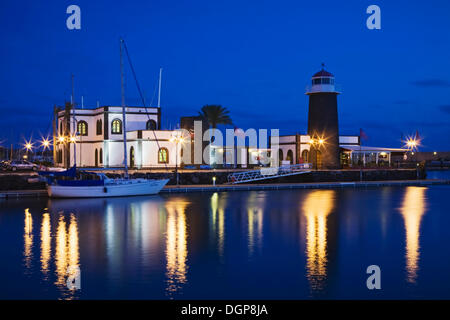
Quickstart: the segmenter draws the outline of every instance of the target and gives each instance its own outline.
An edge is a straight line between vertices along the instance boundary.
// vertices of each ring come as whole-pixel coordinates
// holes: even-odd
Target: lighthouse
[[[322,69],[312,76],[311,84],[308,88],[306,93],[309,97],[308,126],[308,134],[310,137],[310,154],[309,161],[312,162],[314,168],[335,169],[340,168],[339,149],[339,134],[337,104],[337,96],[339,93],[335,87],[335,79],[334,75],[324,69],[324,65],[322,63]]]

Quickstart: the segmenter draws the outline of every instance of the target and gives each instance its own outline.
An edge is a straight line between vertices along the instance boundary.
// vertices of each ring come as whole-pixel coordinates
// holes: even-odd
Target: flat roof
[[[351,151],[361,151],[370,152],[368,151],[377,152],[384,152],[382,151],[389,152],[408,152],[409,150],[410,149],[402,148],[396,148],[376,147],[365,146],[353,145],[349,145],[341,144],[340,147]]]

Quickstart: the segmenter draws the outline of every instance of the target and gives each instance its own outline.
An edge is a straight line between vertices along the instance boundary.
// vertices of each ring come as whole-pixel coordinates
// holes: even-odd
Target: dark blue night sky
[[[83,94],[85,107],[95,107],[98,99],[101,105],[120,105],[119,36],[125,37],[140,83],[149,102],[154,95],[160,65],[164,68],[162,100],[164,128],[175,127],[180,116],[195,115],[204,104],[221,104],[229,109],[237,127],[280,128],[282,134],[306,132],[308,100],[304,93],[312,75],[325,63],[326,69],[333,73],[343,92],[338,99],[341,134],[358,134],[361,127],[370,138],[365,144],[373,146],[400,147],[401,134],[413,134],[418,130],[424,145],[422,150],[448,150],[450,142],[450,3],[446,0],[414,1],[330,1],[235,1],[174,1],[170,0],[130,1],[21,1],[3,0],[0,5],[1,41],[0,106],[2,111],[0,139],[3,145],[22,142],[24,138],[36,138],[50,131],[53,105],[63,105],[70,97],[71,87],[70,74],[75,73],[75,99],[79,104]],[[66,9],[71,3],[81,7],[81,30],[67,30],[66,25]],[[366,25],[366,9],[371,3],[381,7],[381,30],[367,30]],[[127,101],[128,105],[139,105],[138,94],[130,72],[127,73]]]

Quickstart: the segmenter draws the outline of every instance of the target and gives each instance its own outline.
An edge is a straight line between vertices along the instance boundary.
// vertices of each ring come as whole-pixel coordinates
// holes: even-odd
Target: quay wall
[[[320,170],[296,175],[257,181],[255,183],[261,184],[270,183],[302,183],[325,182],[349,182],[360,181],[360,170]],[[362,171],[363,181],[411,180],[427,178],[424,170],[419,170],[419,177],[417,169],[371,169]],[[33,173],[27,174],[24,173],[20,174],[0,174],[0,191],[15,190],[30,190],[45,189],[45,182],[38,181],[38,177]],[[227,183],[230,172],[209,170],[205,171],[179,172],[179,185],[213,185],[213,177],[216,177],[216,185]],[[135,172],[131,176],[135,178],[170,178],[168,185],[176,185],[175,173],[171,172]],[[108,173],[107,175],[112,178],[121,176],[117,173]]]

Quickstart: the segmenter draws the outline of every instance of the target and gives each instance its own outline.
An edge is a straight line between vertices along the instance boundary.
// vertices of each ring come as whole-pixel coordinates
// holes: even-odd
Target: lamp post
[[[183,137],[181,132],[180,131],[176,131],[176,133],[168,140],[171,142],[175,142],[176,146],[176,163],[175,169],[176,181],[176,185],[179,185],[178,163],[178,144],[184,142],[184,137]]]
[[[50,142],[47,138],[43,138],[43,140],[41,142],[41,146],[43,147],[42,152],[42,156],[41,165],[44,159],[44,153],[47,148],[49,148]]]
[[[315,169],[317,172],[318,168],[318,158],[317,154],[321,146],[323,146],[324,142],[325,142],[323,138],[313,137],[313,138],[309,140],[309,144],[314,148],[315,154]]]
[[[25,145],[24,143],[24,147],[26,150],[26,159],[28,160],[30,159],[29,154],[30,151],[32,151],[33,145],[31,142],[31,139],[30,141],[26,141]],[[25,156],[24,157],[25,159]]]

